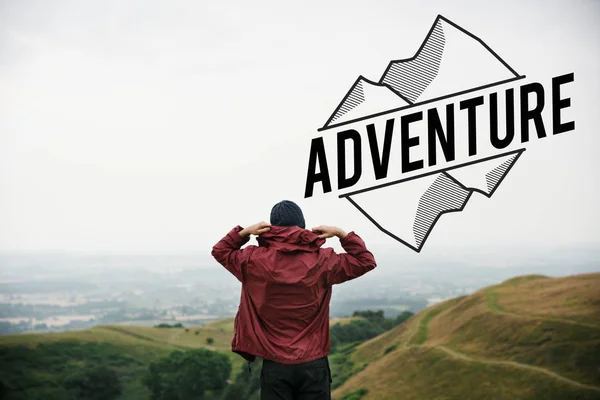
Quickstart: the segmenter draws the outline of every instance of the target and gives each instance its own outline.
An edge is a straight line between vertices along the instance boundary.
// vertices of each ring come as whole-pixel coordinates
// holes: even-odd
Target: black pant
[[[261,372],[261,381],[260,400],[331,400],[331,375],[327,356],[320,359],[300,364],[279,364],[268,360],[264,360]]]

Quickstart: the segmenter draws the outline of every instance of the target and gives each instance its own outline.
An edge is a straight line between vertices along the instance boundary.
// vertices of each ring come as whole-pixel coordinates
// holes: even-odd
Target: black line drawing
[[[345,125],[507,83],[525,78],[512,68],[481,39],[439,14],[414,57],[390,61],[378,82],[371,81],[360,75],[326,122],[318,131],[325,131]],[[474,191],[490,198],[526,149],[519,149],[500,154],[343,194],[338,197],[345,198],[380,230],[415,251],[420,252],[440,217],[447,213],[463,211]],[[418,180],[426,187],[414,185],[406,190],[414,205],[410,207],[397,207],[393,210],[382,211],[376,206],[378,198],[395,198],[406,195],[401,191]],[[373,211],[367,213],[368,203]],[[485,74],[472,73],[485,70]],[[463,75],[457,78],[456,71]],[[466,64],[460,60],[470,60]],[[452,62],[461,64],[452,66]]]
[[[359,77],[353,86],[348,93],[345,99],[343,100],[338,109],[330,119],[330,121],[334,121],[340,117],[344,114],[353,109],[365,101],[362,77]]]
[[[505,153],[431,172],[357,191],[340,195],[339,198],[345,198],[383,232],[415,251],[420,252],[431,232],[442,215],[449,213],[463,211],[472,194],[476,192],[490,198],[498,188],[525,149],[519,149]],[[402,183],[420,179],[426,177],[431,177],[435,180],[419,198],[416,215],[407,217],[405,222],[413,226],[413,238],[402,238],[383,226],[383,222],[379,222],[365,211],[358,202],[360,194],[378,192],[377,196],[387,196],[381,193],[382,188],[392,187]],[[486,175],[486,189],[469,186],[454,177],[453,172],[471,166],[476,166],[496,160],[495,165]]]
[[[463,209],[469,197],[470,191],[466,190],[446,173],[441,173],[420,198],[416,215],[414,221],[413,230],[417,248],[420,248],[424,240],[428,235],[433,227],[433,224],[442,213],[451,212],[455,210]]]
[[[321,131],[366,119],[445,99],[450,97],[457,96],[522,79],[527,76],[520,75],[484,42],[479,38],[441,15],[438,15],[420,47],[412,58],[392,60],[377,83],[360,76],[347,93],[326,123],[317,131]],[[443,54],[447,47],[452,45],[447,42],[445,32],[458,33],[474,43],[487,53],[492,61],[501,66],[505,73],[496,80],[481,82],[481,84],[467,85],[464,88],[424,99],[420,97],[438,75]],[[341,116],[358,105],[370,101],[362,94],[354,93],[356,86],[360,83],[362,88],[365,82],[370,86],[377,87],[395,94],[406,104],[395,108],[389,108],[381,107],[376,113],[363,115],[343,122],[334,123]],[[464,65],[473,65],[472,62]]]
[[[352,111],[357,111],[362,105],[369,104],[374,109],[396,110],[405,108],[411,105],[411,102],[392,88],[385,84],[373,82],[365,78],[361,75],[356,81],[350,89],[326,123],[324,127],[331,127],[338,126],[359,120],[363,117],[352,119],[348,114]],[[373,96],[365,95],[365,91],[370,91],[378,94],[378,101],[373,101]],[[368,111],[361,114],[368,114]],[[337,124],[332,123],[337,121]]]
[[[450,171],[457,169],[484,162],[498,158],[511,155],[515,155],[519,156],[525,149],[516,150],[468,162],[455,165],[451,167],[441,169],[432,171],[422,174],[413,176],[399,180],[388,182],[378,185],[339,195],[340,198],[345,198],[354,195],[402,183],[421,178],[427,176]],[[474,189],[482,194],[488,196],[489,193]],[[499,185],[501,180],[496,184]]]
[[[379,82],[389,85],[400,93],[405,93],[411,103],[415,103],[418,98],[433,80],[438,73],[445,44],[445,39],[440,18],[437,19],[422,45],[415,56],[411,59],[403,61],[391,61]]]
[[[436,102],[450,98],[474,92],[509,83],[526,78],[526,75],[521,75],[519,76],[499,81],[465,90],[442,96],[433,98],[428,100],[413,104],[408,104],[408,105],[379,112],[348,120],[343,122],[327,125],[317,129],[318,132],[324,131],[357,122],[404,110]]]

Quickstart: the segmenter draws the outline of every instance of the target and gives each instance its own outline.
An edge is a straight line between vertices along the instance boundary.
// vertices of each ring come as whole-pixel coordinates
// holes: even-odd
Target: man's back
[[[284,363],[293,364],[310,361],[327,355],[329,350],[329,307],[332,285],[360,276],[375,267],[375,260],[356,233],[349,233],[340,241],[349,254],[337,254],[330,248],[321,248],[325,241],[313,232],[296,227],[285,227],[273,226],[270,231],[258,237],[259,246],[248,246],[242,250],[237,250],[248,240],[239,235],[240,227],[235,228],[213,248],[213,256],[242,282],[242,292],[235,327],[233,350],[251,360],[256,356]]]
[[[329,330],[329,306],[333,285],[358,277],[376,267],[375,259],[360,237],[353,232],[347,234],[339,228],[322,226],[315,228],[311,231],[305,229],[304,218],[300,209],[295,203],[283,201],[273,206],[270,225],[264,222],[245,228],[235,227],[213,247],[212,255],[242,283],[242,288],[239,308],[235,318],[232,350],[250,361],[260,356],[264,360],[261,375],[261,399],[330,399],[331,376],[327,357],[330,345]],[[330,248],[322,248],[325,239],[337,236],[346,253],[338,254]],[[258,246],[251,245],[241,249],[251,234],[257,235]]]

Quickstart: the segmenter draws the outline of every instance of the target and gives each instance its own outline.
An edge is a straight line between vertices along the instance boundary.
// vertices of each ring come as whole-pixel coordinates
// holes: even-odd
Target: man
[[[373,254],[367,250],[362,239],[354,232],[346,233],[337,227],[321,226],[306,231],[304,217],[300,208],[293,202],[285,200],[273,206],[270,217],[270,223],[261,222],[246,228],[235,227],[213,247],[212,256],[236,277],[242,284],[240,304],[235,320],[232,350],[251,362],[257,357],[264,359],[261,374],[261,399],[280,399],[309,400],[330,399],[331,375],[327,358],[330,346],[329,325],[329,307],[332,291],[332,286],[358,277],[375,268],[376,264]],[[338,254],[331,248],[322,248],[326,238],[338,237],[346,253]],[[257,235],[258,246],[251,245],[241,249],[244,244],[248,242],[250,235]]]

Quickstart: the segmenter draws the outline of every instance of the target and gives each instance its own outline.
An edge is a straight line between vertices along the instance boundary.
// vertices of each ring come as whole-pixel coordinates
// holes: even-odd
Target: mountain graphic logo
[[[327,130],[353,122],[428,103],[524,78],[513,69],[479,38],[439,14],[417,53],[410,58],[391,61],[378,81],[372,81],[360,76],[319,131]],[[511,170],[525,149],[514,150],[439,170],[343,194],[338,197],[346,199],[359,211],[383,232],[416,252],[420,252],[437,222],[445,213],[462,212],[472,195],[492,196]],[[393,199],[403,199],[401,207],[394,204]],[[384,196],[388,201],[382,202]]]

